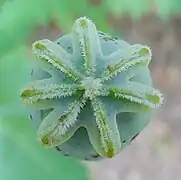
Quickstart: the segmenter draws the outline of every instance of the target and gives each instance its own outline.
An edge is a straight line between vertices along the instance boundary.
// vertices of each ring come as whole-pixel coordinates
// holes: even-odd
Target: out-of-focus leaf
[[[41,146],[36,140],[36,132],[33,125],[29,119],[26,110],[22,106],[19,100],[19,94],[20,90],[29,78],[31,66],[23,52],[26,50],[23,48],[11,55],[5,57],[1,60],[0,73],[0,160],[0,179],[7,180],[42,180],[58,179],[75,180],[87,180],[86,168],[79,162],[72,158],[66,158],[60,155],[53,149],[46,149]]]
[[[150,2],[147,0],[136,0],[138,1],[132,0],[125,0],[127,1],[121,0],[104,0],[105,4],[106,4],[108,9],[114,14],[116,15],[120,15],[125,13],[129,13],[133,19],[141,17],[144,13],[149,12],[150,8]]]
[[[1,121],[0,126],[3,126],[3,132],[1,132],[0,140],[1,144],[0,157],[1,161],[0,166],[0,178],[8,180],[33,180],[31,179],[37,180],[42,179],[46,180],[55,179],[78,180],[85,180],[86,178],[85,169],[81,164],[70,158],[61,157],[58,153],[51,149],[45,149],[39,145],[36,141],[35,133],[31,124],[25,115],[9,115],[1,117]]]
[[[180,14],[181,10],[181,1],[179,0],[155,0],[156,7],[160,16],[163,18],[167,19],[168,18],[172,15]]]

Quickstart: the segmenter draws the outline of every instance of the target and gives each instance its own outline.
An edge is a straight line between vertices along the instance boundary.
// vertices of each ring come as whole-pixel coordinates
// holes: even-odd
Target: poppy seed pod
[[[35,61],[36,65],[32,72],[32,81],[21,93],[21,97],[23,101],[31,110],[31,117],[37,127],[37,140],[45,147],[51,147],[56,148],[61,154],[87,160],[96,160],[100,158],[112,158],[131,142],[147,124],[150,120],[152,110],[159,107],[162,103],[162,94],[157,90],[152,87],[150,73],[148,67],[151,60],[151,51],[149,47],[138,44],[131,45],[124,41],[110,36],[97,30],[93,22],[85,17],[81,17],[75,21],[71,33],[62,36],[54,42],[46,39],[37,41],[33,44],[33,52],[36,57]]]

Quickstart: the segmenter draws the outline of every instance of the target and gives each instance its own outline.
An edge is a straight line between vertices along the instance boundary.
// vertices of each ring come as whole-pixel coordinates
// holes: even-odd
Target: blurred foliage
[[[28,80],[30,75],[31,69],[26,53],[26,48],[22,47],[10,55],[5,56],[2,60],[5,63],[1,63],[0,70],[0,179],[7,180],[42,180],[58,179],[75,180],[83,180],[87,179],[86,175],[87,176],[85,168],[83,165],[71,158],[65,158],[60,155],[53,149],[46,149],[41,146],[36,140],[36,134],[35,129],[29,119],[27,115],[27,111],[22,107],[18,97],[19,97],[19,91]]]
[[[34,129],[32,125],[27,117],[27,113],[19,101],[19,91],[29,79],[31,66],[28,60],[27,49],[26,44],[27,40],[36,29],[38,27],[47,27],[51,21],[55,21],[61,31],[68,32],[73,22],[77,17],[86,16],[94,21],[98,29],[111,33],[115,33],[115,29],[111,25],[113,20],[124,14],[129,14],[132,18],[137,19],[149,12],[155,12],[161,17],[167,19],[174,15],[179,15],[181,11],[181,0],[29,0],[0,0],[0,179],[7,180],[31,180],[29,179],[38,180],[42,179],[47,180],[53,179],[80,180],[86,179],[85,169],[79,163],[72,159],[62,157],[53,150],[48,150],[41,147],[36,141]]]
[[[23,42],[36,26],[45,25],[53,19],[56,19],[57,24],[58,24],[64,32],[70,30],[71,25],[75,19],[79,16],[87,16],[95,22],[97,27],[103,31],[113,32],[113,28],[110,27],[109,17],[115,15],[117,16],[125,13],[129,13],[132,18],[138,18],[145,14],[153,9],[163,18],[179,13],[181,9],[181,0],[125,0],[78,0],[74,1],[70,0],[33,0],[29,1],[25,0],[1,0],[0,3],[1,7],[0,10],[0,57]]]
[[[87,1],[83,0],[70,1],[64,0],[51,0],[53,1],[45,0],[33,0],[29,1],[23,0],[16,0],[12,1],[7,1],[1,6],[0,13],[0,58],[9,51],[14,48],[21,44],[25,39],[32,31],[36,26],[45,25],[53,19],[56,19],[56,21],[61,27],[65,31],[70,30],[71,25],[77,16],[86,15],[92,19],[96,22],[99,22],[99,28],[103,30],[109,29],[107,23],[106,24],[105,11],[104,6],[99,7],[99,8],[91,6]],[[101,10],[101,15],[99,14]]]

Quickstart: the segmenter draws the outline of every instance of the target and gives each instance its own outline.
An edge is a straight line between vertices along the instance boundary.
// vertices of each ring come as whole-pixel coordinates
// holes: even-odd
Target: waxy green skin
[[[131,45],[124,41],[110,36],[102,32],[96,30],[95,25],[88,19],[84,17],[78,19],[75,23],[72,29],[72,33],[62,36],[54,42],[47,40],[36,41],[33,45],[33,51],[37,57],[35,61],[37,66],[32,70],[32,82],[22,91],[21,96],[23,100],[31,110],[31,117],[37,126],[38,130],[37,137],[41,144],[46,147],[56,147],[61,154],[87,160],[96,160],[103,157],[107,158],[111,158],[115,156],[131,142],[148,123],[153,109],[159,107],[162,103],[163,98],[160,92],[152,88],[150,73],[148,67],[151,60],[151,51],[147,46],[137,45]]]

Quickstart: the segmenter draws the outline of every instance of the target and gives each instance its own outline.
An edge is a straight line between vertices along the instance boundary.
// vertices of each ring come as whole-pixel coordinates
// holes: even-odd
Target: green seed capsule
[[[33,108],[31,115],[32,119],[37,126],[37,138],[44,147],[55,147],[62,154],[80,159],[95,160],[102,158],[111,158],[115,156],[134,139],[147,124],[149,122],[152,109],[157,108],[162,104],[163,97],[161,93],[152,87],[151,79],[148,67],[151,60],[151,50],[146,46],[138,44],[131,45],[124,41],[110,36],[97,30],[93,22],[85,17],[81,17],[75,21],[71,33],[60,37],[54,43],[46,39],[37,41],[33,45],[33,53],[35,54],[37,67],[33,71],[31,84],[24,89],[21,94],[21,98],[29,107]]]

